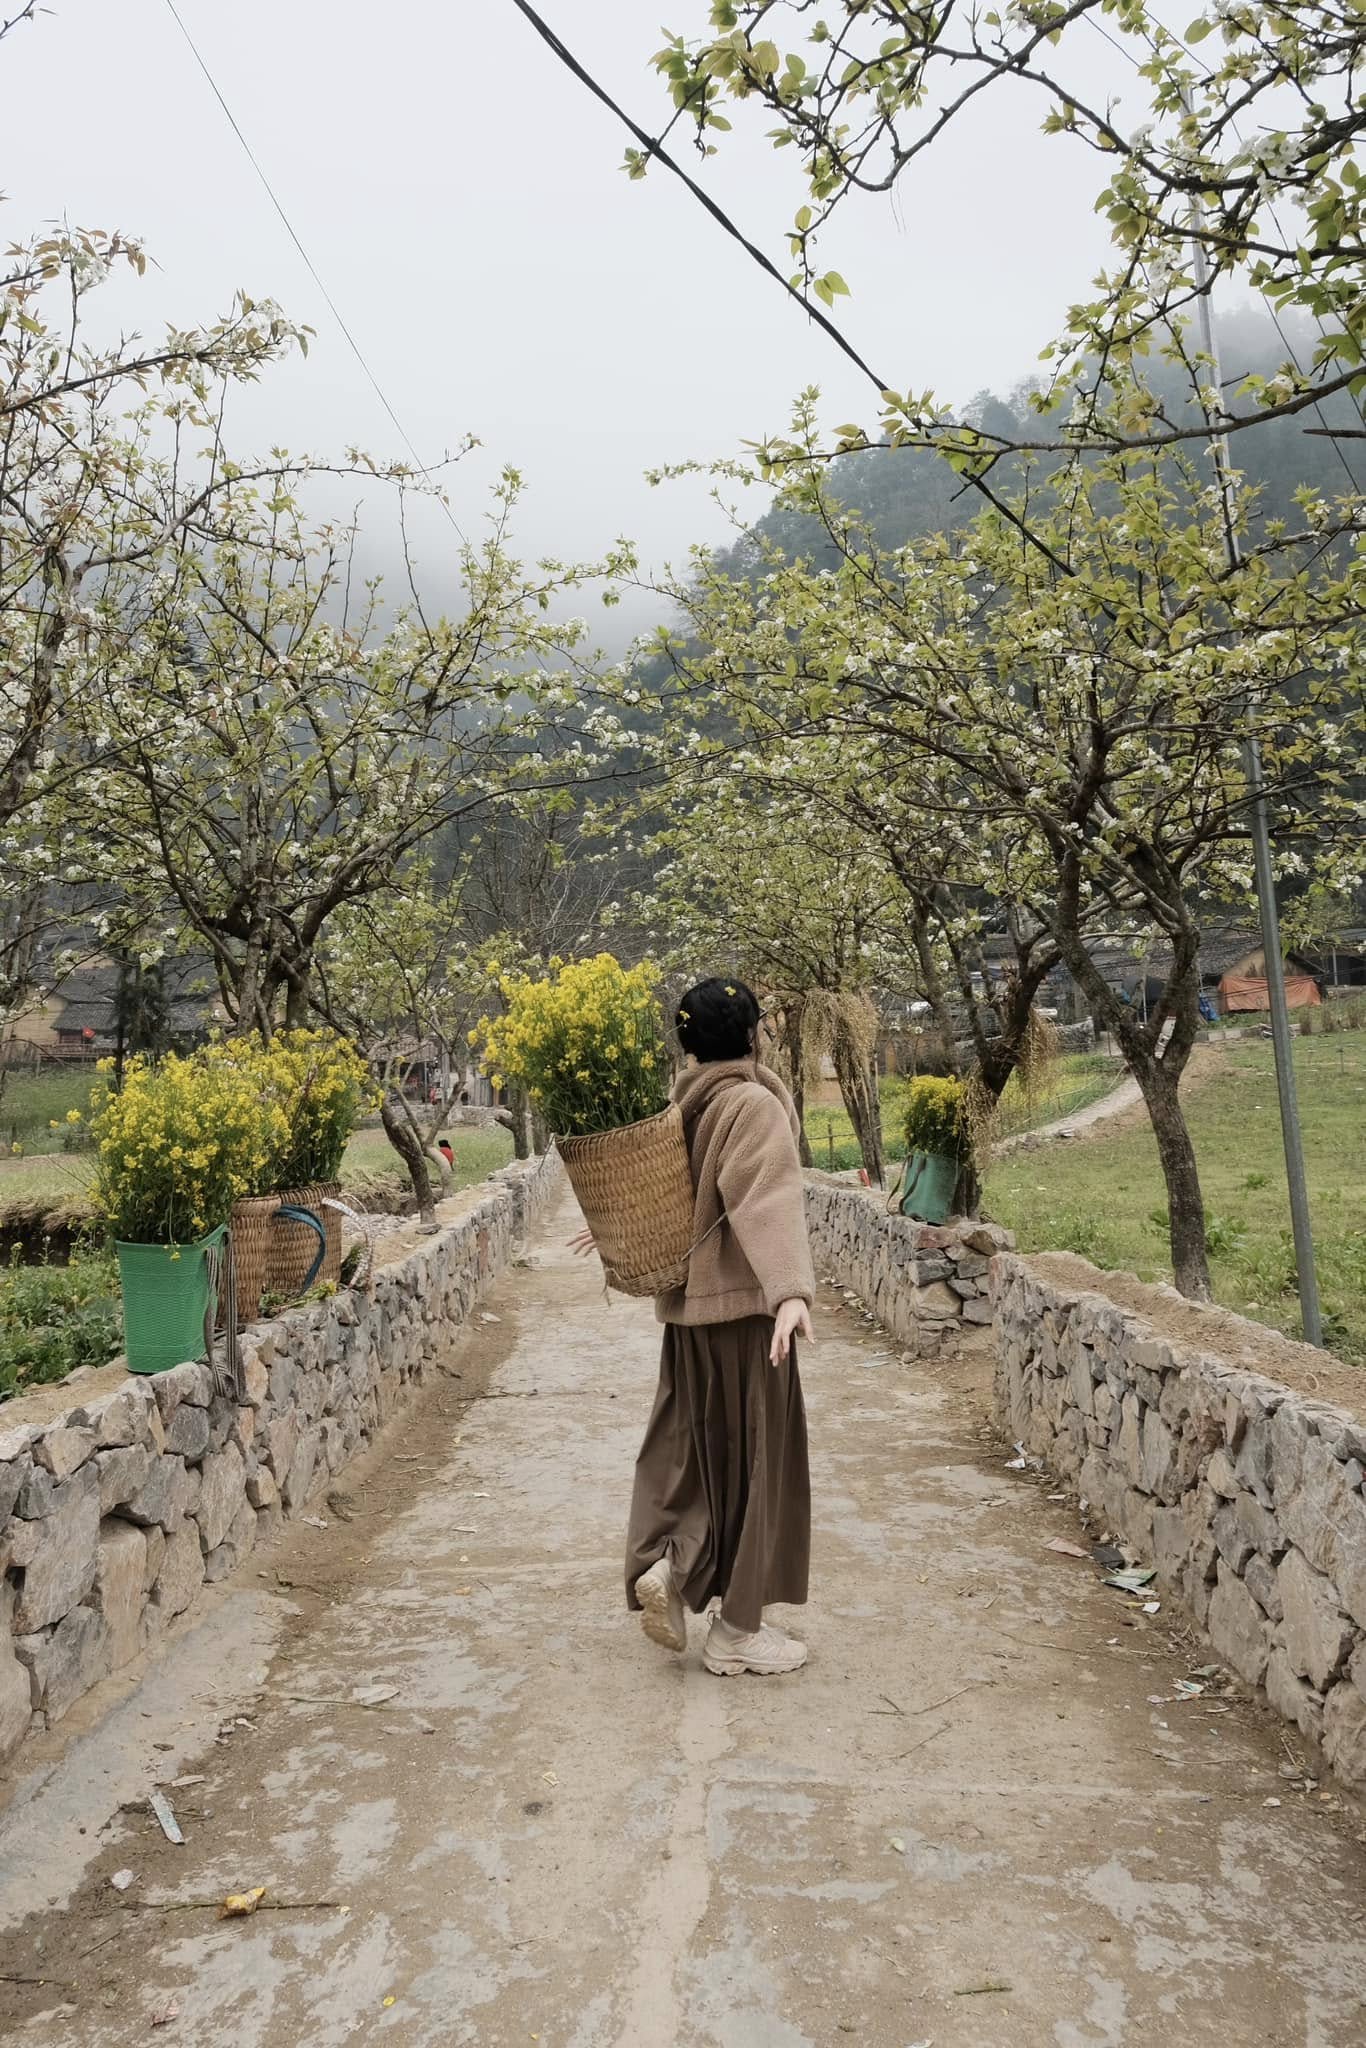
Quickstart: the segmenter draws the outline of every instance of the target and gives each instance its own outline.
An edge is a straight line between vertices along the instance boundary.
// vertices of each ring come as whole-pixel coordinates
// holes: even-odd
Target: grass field
[[[1002,1097],[997,1128],[998,1137],[1008,1136],[1068,1117],[1112,1090],[1124,1077],[1123,1063],[1100,1054],[1066,1055],[1056,1063],[1046,1088],[1029,1097],[1014,1078]],[[862,1164],[851,1122],[841,1104],[807,1106],[806,1129],[817,1168],[841,1172]],[[885,1157],[890,1161],[902,1160],[905,1150],[902,1131],[907,1080],[890,1076],[882,1081],[880,1094]]]
[[[61,1145],[60,1135],[51,1128],[53,1122],[63,1126],[69,1110],[88,1111],[94,1076],[88,1066],[65,1068],[52,1068],[33,1074],[16,1071],[6,1075],[0,1101],[0,1153],[11,1153],[16,1144],[26,1153],[47,1152]]]
[[[1293,1334],[1299,1334],[1295,1262],[1288,1215],[1272,1047],[1263,1040],[1242,1039],[1211,1048],[1211,1075],[1188,1093],[1187,1109],[1205,1193],[1215,1294],[1220,1303]],[[1164,1189],[1151,1132],[1138,1124],[1005,1159],[987,1175],[986,1208],[1016,1232],[1022,1250],[1075,1250],[1101,1266],[1135,1271],[1143,1278],[1169,1278]],[[1295,1039],[1296,1068],[1327,1341],[1343,1356],[1366,1365],[1366,1036],[1355,1032]]]

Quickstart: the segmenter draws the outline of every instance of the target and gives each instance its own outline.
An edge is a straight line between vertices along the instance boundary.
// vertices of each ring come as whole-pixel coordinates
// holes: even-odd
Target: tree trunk
[[[1182,1294],[1193,1300],[1209,1301],[1212,1291],[1207,1257],[1204,1204],[1194,1149],[1178,1096],[1180,1074],[1167,1073],[1165,1060],[1159,1059],[1146,1063],[1146,1072],[1132,1067],[1150,1116],[1167,1191],[1171,1258],[1176,1286]]]
[[[512,1118],[512,1130],[515,1159],[526,1160],[530,1155],[531,1148],[528,1133],[528,1103],[524,1092],[519,1088],[509,1088],[508,1093],[508,1104]]]
[[[1171,958],[1158,1004],[1141,1018],[1102,977],[1083,942],[1075,916],[1075,880],[1069,889],[1060,889],[1054,937],[1066,965],[1121,1048],[1126,1066],[1141,1090],[1151,1120],[1167,1191],[1171,1256],[1175,1282],[1181,1293],[1194,1300],[1211,1299],[1203,1203],[1196,1158],[1177,1091],[1199,1029],[1199,931],[1183,898],[1176,891],[1169,906]]]
[[[799,1125],[798,1147],[801,1164],[806,1169],[815,1165],[806,1125],[806,1058],[802,1002],[798,999],[784,1008],[784,1048],[789,1062],[792,1098]]]
[[[869,1067],[843,1028],[835,1032],[832,1050],[841,1096],[858,1140],[864,1167],[873,1183],[882,1186],[884,1173],[879,1101],[876,1090],[870,1085]]]
[[[306,957],[289,969],[286,998],[285,1028],[290,1031],[304,1029],[309,1021],[309,990],[312,968],[312,960]]]
[[[430,1169],[420,1134],[416,1130],[404,1104],[387,1092],[381,1102],[381,1120],[387,1137],[401,1159],[407,1171],[421,1221],[431,1224],[435,1219],[435,1206]]]

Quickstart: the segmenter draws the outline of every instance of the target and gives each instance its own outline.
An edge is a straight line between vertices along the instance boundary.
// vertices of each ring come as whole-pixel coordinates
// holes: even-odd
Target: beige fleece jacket
[[[792,1101],[777,1077],[751,1059],[690,1066],[675,1086],[674,1099],[682,1110],[695,1192],[694,1245],[686,1286],[656,1299],[661,1322],[698,1325],[774,1314],[785,1299],[814,1300],[815,1282],[805,1218],[804,1195],[797,1141],[799,1127]]]

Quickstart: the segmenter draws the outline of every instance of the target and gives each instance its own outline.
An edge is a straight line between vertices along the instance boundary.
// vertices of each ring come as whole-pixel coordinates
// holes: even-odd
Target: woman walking
[[[757,1059],[758,1002],[745,985],[711,978],[688,991],[677,1012],[676,1027],[689,1064],[673,1092],[684,1118],[695,1197],[694,1245],[686,1285],[656,1302],[665,1335],[657,1396],[636,1467],[627,1543],[627,1596],[652,1641],[677,1652],[687,1648],[685,1607],[700,1614],[719,1598],[704,1647],[705,1669],[717,1675],[788,1673],[806,1662],[806,1646],[763,1621],[765,1605],[805,1603],[808,1583],[810,1507],[806,1423],[794,1338],[810,1339],[814,1278],[805,1222],[796,1114],[785,1088]]]

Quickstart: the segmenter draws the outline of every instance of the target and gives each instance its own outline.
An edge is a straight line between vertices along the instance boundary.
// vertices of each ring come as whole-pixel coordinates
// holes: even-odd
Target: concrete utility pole
[[[1249,733],[1241,747],[1250,796],[1249,812],[1276,1068],[1280,1114],[1296,1259],[1303,1335],[1308,1344],[1322,1343],[1322,1326],[1304,1160],[1271,848],[1268,804],[1259,741]],[[1236,516],[1236,492],[1226,435],[1222,429],[1223,385],[1212,316],[1208,266],[1200,231],[1204,217],[1203,203],[1197,196],[1193,209],[1193,258],[1203,350],[1208,357],[1219,411],[1218,421],[1211,421],[1210,448],[1220,492],[1228,560],[1234,570],[1242,563]]]

